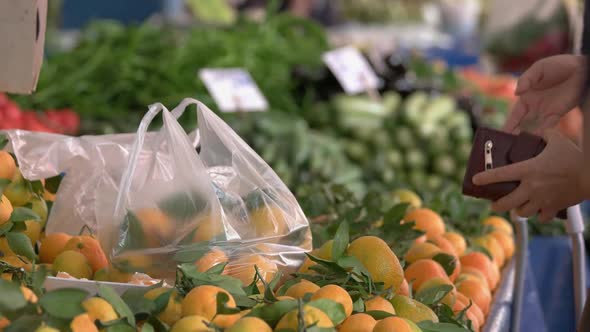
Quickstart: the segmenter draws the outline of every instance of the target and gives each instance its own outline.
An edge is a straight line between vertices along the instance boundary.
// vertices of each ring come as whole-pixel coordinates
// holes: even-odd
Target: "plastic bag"
[[[153,104],[140,125],[128,163],[119,186],[108,185],[100,188],[97,198],[99,209],[97,234],[104,247],[112,253],[113,264],[122,269],[144,272],[156,277],[174,276],[174,265],[179,261],[190,261],[211,254],[218,259],[228,261],[226,272],[241,279],[245,285],[254,279],[254,265],[258,266],[264,279],[270,279],[277,271],[277,265],[296,266],[303,253],[311,249],[311,235],[308,222],[294,197],[276,174],[234,131],[202,103],[193,99],[185,99],[172,113],[180,114],[191,104],[197,104],[198,129],[200,140],[200,153],[196,152],[186,134],[173,115],[161,104]],[[163,115],[162,143],[151,163],[139,164],[143,150],[146,129],[158,113]],[[199,268],[212,267],[211,262],[201,262]],[[191,253],[195,255],[178,255],[179,248],[184,248],[182,254]],[[160,153],[167,161],[162,163],[159,158]]]
[[[76,233],[84,223],[93,231],[111,258],[113,266],[124,272],[145,272],[153,277],[174,278],[176,263],[197,260],[197,269],[204,270],[218,263],[227,263],[224,273],[237,277],[246,285],[253,281],[256,265],[267,282],[280,270],[298,267],[305,253],[311,249],[311,234],[307,220],[293,195],[269,166],[225,123],[203,104],[193,99],[186,99],[170,113],[162,104],[151,105],[136,134],[113,135],[73,138],[64,136],[13,131],[8,133],[14,151],[26,177],[33,180],[66,172],[48,224],[48,232],[61,231]],[[176,120],[190,104],[197,104],[198,129],[194,140],[190,139]],[[165,124],[159,133],[147,133],[147,127],[161,111]],[[193,141],[200,145],[200,153],[196,152]]]

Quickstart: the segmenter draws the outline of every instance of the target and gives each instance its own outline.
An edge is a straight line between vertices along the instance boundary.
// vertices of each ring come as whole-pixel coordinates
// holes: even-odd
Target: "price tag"
[[[376,74],[367,61],[355,47],[344,47],[324,53],[323,60],[328,67],[337,79],[347,94],[357,94],[363,92],[367,92],[371,93],[376,91],[379,86],[379,79]]]
[[[206,86],[219,108],[223,112],[256,111],[266,111],[268,108],[268,103],[249,73],[243,69],[235,68],[227,69],[204,69],[199,72],[199,76]]]

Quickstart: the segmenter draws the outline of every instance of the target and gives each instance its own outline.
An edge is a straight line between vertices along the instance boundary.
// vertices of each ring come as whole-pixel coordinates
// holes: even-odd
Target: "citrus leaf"
[[[128,211],[121,226],[121,242],[119,245],[120,248],[131,249],[137,249],[145,247],[143,230],[142,226],[140,222],[134,214],[130,211]]]
[[[5,234],[11,230],[14,225],[15,224],[9,221],[0,226],[0,236],[1,236]]]
[[[229,299],[229,295],[223,292],[218,292],[216,296],[216,303],[217,309],[216,313],[219,314],[224,315],[228,315],[235,314],[240,312],[240,309],[235,307],[229,307],[228,305]]]
[[[286,313],[295,310],[298,306],[298,302],[295,300],[284,300],[260,307],[254,308],[245,316],[252,317],[256,317],[260,318],[265,321],[271,326],[275,326],[282,316],[283,317]]]
[[[62,288],[46,293],[39,299],[39,303],[41,306],[48,314],[57,318],[66,319],[71,319],[84,312],[84,310],[80,303],[89,295],[86,291],[80,289],[66,288]]]
[[[186,263],[179,266],[179,270],[182,274],[183,282],[190,284],[190,289],[202,285],[210,285],[217,286],[224,289],[233,295],[247,295],[242,288],[242,281],[232,276],[211,274],[200,272],[194,264]]]
[[[221,275],[223,272],[225,268],[228,263],[226,262],[222,262],[224,263],[220,263],[213,266],[204,272],[207,274]]]
[[[4,135],[0,135],[0,150],[4,149],[4,148],[8,143],[9,142],[8,138]]]
[[[11,324],[2,331],[9,332],[33,331],[40,326],[43,321],[43,317],[36,315],[24,315],[9,323]]]
[[[30,220],[38,221],[42,219],[32,210],[28,208],[22,207],[15,207],[9,219],[10,221],[15,222],[22,222]]]
[[[173,257],[174,260],[181,263],[191,263],[196,261],[202,257],[208,252],[210,251],[208,243],[202,242],[204,243],[198,243],[182,248],[177,251]]]
[[[365,310],[365,304],[362,298],[362,297],[359,296],[357,300],[353,302],[353,311],[356,312],[364,312]]]
[[[51,193],[56,194],[59,187],[63,178],[61,175],[58,175],[53,177],[45,179],[45,189]]]
[[[6,235],[10,249],[16,254],[27,258],[31,261],[35,261],[35,254],[30,239],[26,235],[22,233],[8,232]]]
[[[443,268],[448,276],[452,275],[452,274],[457,266],[458,262],[457,257],[449,254],[443,253],[439,253],[432,257],[432,261],[433,260],[440,264]]]
[[[379,320],[390,317],[395,316],[395,315],[385,311],[376,310],[366,311],[365,313],[371,316],[376,320]]]
[[[405,203],[401,203],[397,204],[387,211],[383,217],[383,221],[384,225],[395,224],[400,224],[401,221],[405,215],[407,210],[410,205],[411,204]]]
[[[0,279],[0,294],[3,294],[0,297],[0,312],[16,311],[21,309],[25,307],[27,303],[21,291],[19,286],[15,283],[2,279]]]
[[[11,182],[11,180],[0,178],[0,197],[1,197],[5,189]]]
[[[165,310],[169,302],[171,296],[173,296],[173,291],[171,288],[170,290],[163,293],[158,296],[154,301],[155,306],[154,306],[153,310],[153,314],[158,314]]]
[[[453,290],[453,285],[443,284],[445,285],[440,285],[431,287],[421,291],[417,292],[414,298],[420,302],[429,305],[433,305],[439,303],[447,294]]]
[[[349,230],[348,223],[344,221],[339,226],[337,230],[333,241],[332,254],[332,260],[337,261],[344,253],[348,246],[349,242]]]
[[[104,299],[112,305],[115,310],[122,318],[126,318],[128,323],[132,326],[135,326],[135,318],[130,308],[112,288],[99,283],[98,288],[98,295]]]
[[[146,323],[148,323],[153,327],[154,331],[159,332],[167,332],[169,331],[169,327],[164,323],[154,316],[150,316],[152,317],[149,317]]]
[[[343,305],[332,300],[326,299],[320,299],[309,302],[307,305],[309,305],[319,309],[328,315],[334,324],[334,325],[338,325],[343,322],[346,317],[345,311]]]
[[[146,322],[142,325],[141,332],[155,332],[155,330],[153,326],[150,323]]]
[[[117,323],[117,324],[109,326],[106,328],[106,332],[136,332],[136,329],[128,324],[123,322],[122,322]]]
[[[480,252],[484,254],[491,260],[493,260],[493,256],[492,255],[485,247],[477,245],[473,245],[472,248],[473,251]]]

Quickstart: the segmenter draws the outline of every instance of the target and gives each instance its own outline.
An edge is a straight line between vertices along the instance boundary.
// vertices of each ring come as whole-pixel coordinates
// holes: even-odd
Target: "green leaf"
[[[438,304],[446,295],[452,291],[454,287],[451,285],[445,284],[431,287],[421,291],[417,292],[414,298],[420,302],[427,305],[431,305]]]
[[[267,305],[253,308],[250,313],[247,314],[247,316],[252,317],[256,317],[260,318],[265,321],[271,326],[275,326],[281,318],[287,313],[298,308],[298,302],[295,300],[284,300]]]
[[[0,297],[0,312],[16,311],[21,309],[25,307],[27,303],[21,291],[19,286],[15,283],[2,279],[0,279],[0,294],[2,294]]]
[[[15,222],[22,222],[32,220],[37,221],[41,220],[40,216],[38,215],[32,210],[28,208],[22,207],[15,207],[9,219],[10,221]]]
[[[0,226],[0,236],[2,236],[4,235],[12,229],[14,225],[15,224],[9,221]]]
[[[186,263],[179,266],[179,270],[182,274],[182,277],[186,283],[190,284],[190,289],[202,285],[210,285],[217,286],[224,289],[233,295],[247,295],[242,288],[242,284],[241,280],[230,276],[224,275],[211,274],[200,272],[194,264]]]
[[[345,252],[348,246],[349,242],[349,230],[348,223],[344,221],[339,226],[336,232],[333,243],[332,252],[332,260],[337,261]]]
[[[424,321],[417,323],[417,324],[423,332],[471,332],[467,329],[450,323],[435,323],[431,321]]]
[[[224,263],[219,263],[213,266],[204,272],[207,274],[221,275],[223,272],[225,268],[228,263],[226,262],[222,262]]]
[[[63,178],[61,175],[58,175],[53,177],[45,179],[45,189],[51,193],[56,194],[60,184]]]
[[[401,221],[405,215],[410,204],[406,203],[401,203],[397,204],[387,211],[383,217],[383,221],[384,225],[395,224],[400,224]]]
[[[10,323],[10,325],[5,328],[4,331],[7,332],[33,331],[42,324],[43,320],[42,316],[34,315],[23,315]]]
[[[353,300],[353,311],[356,312],[364,312],[365,310],[365,304],[363,299],[359,296],[354,302]]]
[[[57,318],[66,319],[71,319],[85,311],[80,304],[89,294],[85,291],[80,289],[66,288],[62,288],[46,293],[39,299],[39,303],[41,306],[48,314]]]
[[[158,207],[167,215],[178,221],[190,220],[195,217],[198,213],[203,212],[207,205],[205,200],[201,199],[197,193],[185,192],[179,192],[165,199],[158,203]]]
[[[117,324],[109,326],[106,328],[106,332],[136,332],[136,329],[130,325],[126,323],[122,322],[117,323]]]
[[[34,193],[38,195],[43,195],[44,191],[44,188],[42,182],[39,180],[35,180],[33,181],[28,181],[30,182],[31,190]]]
[[[309,305],[315,307],[321,310],[328,315],[334,324],[334,325],[338,325],[346,319],[346,316],[343,305],[332,300],[326,299],[319,299],[310,302],[306,305]]]
[[[457,257],[449,254],[444,253],[440,253],[433,256],[432,260],[433,260],[439,263],[443,268],[448,276],[452,275],[452,274],[457,266],[458,262],[458,261]]]
[[[5,189],[11,182],[11,180],[5,179],[0,178],[0,197],[1,197]]]
[[[115,310],[122,318],[126,318],[128,323],[132,326],[135,326],[135,318],[130,308],[112,288],[99,283],[98,288],[98,295],[104,299],[112,305]]]
[[[492,255],[485,247],[477,245],[472,245],[471,247],[473,251],[480,252],[484,254],[491,260],[493,260],[493,256]]]
[[[145,322],[142,327],[141,332],[155,332],[155,331],[154,327],[150,324],[151,323]]]
[[[170,330],[168,326],[164,323],[160,321],[157,317],[153,316],[149,317],[146,323],[148,323],[153,327],[154,331],[159,332],[167,332]]]
[[[3,150],[6,145],[7,145],[9,141],[7,137],[4,135],[0,135],[0,150]]]
[[[120,248],[129,249],[136,249],[145,248],[143,229],[141,223],[134,214],[130,211],[128,211],[122,224],[121,229],[122,239],[119,245]]]
[[[174,260],[181,263],[192,263],[203,257],[206,253],[210,251],[209,244],[205,242],[197,243],[184,247],[178,250],[173,257]]]
[[[6,234],[6,236],[10,249],[16,254],[27,258],[31,261],[34,261],[36,257],[35,253],[30,240],[25,234],[21,233],[10,232]]]
[[[365,313],[371,316],[377,320],[380,320],[389,317],[395,316],[395,315],[388,312],[376,310],[366,311]]]
[[[154,314],[158,314],[164,311],[169,303],[170,299],[171,296],[175,296],[173,291],[171,288],[170,291],[167,291],[159,295],[154,301],[154,306],[155,304],[153,311]]]
[[[219,314],[224,315],[228,315],[235,314],[240,312],[240,309],[235,307],[229,307],[228,305],[229,299],[229,295],[223,292],[218,292],[216,296],[216,303],[217,309],[216,313]]]

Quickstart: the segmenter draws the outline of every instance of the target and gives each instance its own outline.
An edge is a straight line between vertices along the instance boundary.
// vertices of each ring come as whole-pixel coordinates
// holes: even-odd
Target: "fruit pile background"
[[[514,253],[513,231],[510,223],[500,217],[487,215],[484,202],[473,201],[453,192],[422,198],[406,188],[385,195],[372,191],[360,200],[343,186],[305,187],[311,192],[301,204],[311,222],[314,235],[314,248],[295,271],[284,271],[271,261],[264,247],[248,256],[233,258],[230,248],[201,245],[182,248],[176,254],[176,278],[160,281],[150,278],[141,267],[149,261],[135,260],[124,266],[110,260],[96,239],[83,228],[79,234],[44,233],[45,223],[59,185],[59,178],[31,182],[23,179],[12,155],[2,150],[0,156],[0,180],[2,195],[0,210],[0,266],[1,274],[0,329],[8,331],[121,331],[389,331],[400,329],[410,331],[480,331],[488,315],[494,292],[501,280],[501,271]],[[106,283],[99,284],[96,293],[74,288],[45,289],[45,277],[56,275],[60,278],[73,278],[145,285],[118,293]],[[277,227],[280,220],[270,211],[260,216]]]

